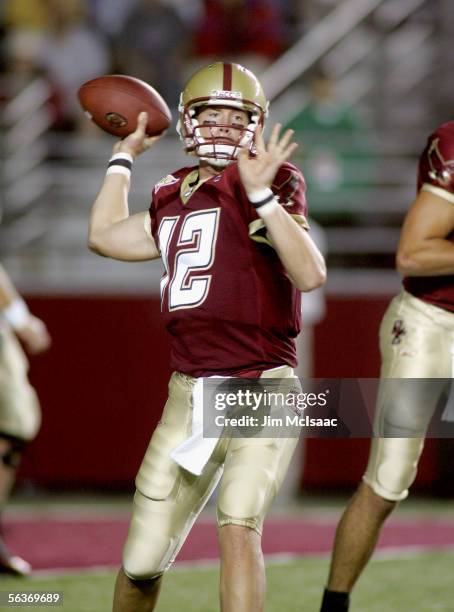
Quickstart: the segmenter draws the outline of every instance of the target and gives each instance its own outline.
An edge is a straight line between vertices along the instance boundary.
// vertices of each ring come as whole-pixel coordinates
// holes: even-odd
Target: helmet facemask
[[[194,101],[186,106],[179,106],[182,119],[178,123],[177,129],[184,142],[186,152],[193,154],[215,166],[224,167],[236,159],[240,149],[247,149],[250,154],[254,154],[255,148],[254,141],[257,125],[263,126],[264,120],[264,114],[260,107],[252,102],[243,100],[233,103],[223,99],[204,98],[206,99]],[[214,106],[222,106],[241,110],[247,113],[250,118],[248,125],[242,127],[229,124],[218,123],[212,126],[199,123],[197,117],[201,110]],[[202,136],[201,129],[207,130],[211,127],[218,129],[228,128],[231,133],[237,134],[237,138],[232,138],[228,136]]]

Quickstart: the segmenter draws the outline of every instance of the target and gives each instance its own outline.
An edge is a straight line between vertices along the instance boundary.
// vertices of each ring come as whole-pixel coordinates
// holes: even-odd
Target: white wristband
[[[115,165],[108,168],[106,172],[106,176],[113,174],[121,174],[128,177],[128,178],[131,177],[131,170],[127,168],[123,167],[119,165]]]
[[[267,199],[271,196],[273,196],[273,191],[269,188],[264,188],[251,192],[247,192],[247,196],[250,202],[254,204],[262,201]]]
[[[131,154],[124,152],[120,152],[115,154],[110,158],[106,175],[115,174],[122,174],[129,178],[131,174],[132,165],[134,160]]]
[[[265,218],[274,210],[279,206],[279,204],[273,192],[270,188],[264,188],[247,194],[249,200],[255,208],[257,213],[261,218]]]
[[[275,198],[268,203],[261,206],[256,209],[257,214],[262,218],[264,218],[268,216],[276,209],[280,207],[279,203]]]
[[[20,329],[27,325],[30,318],[30,313],[27,306],[21,298],[17,298],[12,302],[5,308],[0,312],[4,318],[14,330]]]

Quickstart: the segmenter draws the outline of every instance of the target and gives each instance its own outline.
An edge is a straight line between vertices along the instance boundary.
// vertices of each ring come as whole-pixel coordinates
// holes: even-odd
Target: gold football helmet
[[[180,97],[179,111],[180,115],[176,130],[184,144],[185,151],[218,166],[224,167],[236,158],[240,148],[246,148],[253,153],[255,132],[258,125],[263,126],[268,110],[269,103],[266,98],[261,85],[253,73],[237,63],[217,62],[200,69],[189,79]],[[222,139],[215,137],[203,137],[200,131],[202,127],[197,120],[197,114],[203,107],[216,105],[237,108],[248,113],[250,120],[248,125],[242,129],[237,143],[228,144]]]

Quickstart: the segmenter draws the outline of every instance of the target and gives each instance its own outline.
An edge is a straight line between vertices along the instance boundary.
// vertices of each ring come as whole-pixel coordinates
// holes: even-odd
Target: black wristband
[[[132,169],[132,163],[130,160],[123,158],[117,158],[119,159],[114,159],[108,162],[108,168],[115,165],[116,166],[121,166],[126,168],[130,170]]]
[[[258,209],[263,206],[271,202],[275,197],[274,193],[271,193],[271,194],[265,197],[264,199],[257,202],[251,202],[251,204],[256,208],[254,209]]]

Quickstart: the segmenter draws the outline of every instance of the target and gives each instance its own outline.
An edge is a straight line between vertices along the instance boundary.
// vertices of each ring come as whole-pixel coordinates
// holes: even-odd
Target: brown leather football
[[[140,79],[124,75],[106,75],[91,80],[85,83],[79,88],[78,95],[79,101],[87,116],[97,125],[105,131],[122,139],[134,131],[137,126],[137,118],[140,112],[145,110],[148,114],[147,135],[152,136],[158,135],[168,128],[171,122],[171,113],[165,101],[155,89]]]

